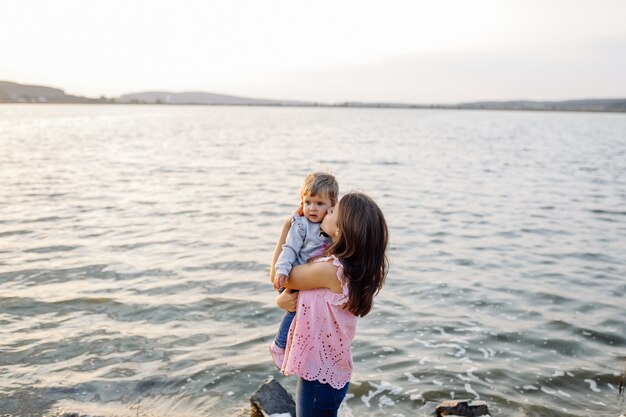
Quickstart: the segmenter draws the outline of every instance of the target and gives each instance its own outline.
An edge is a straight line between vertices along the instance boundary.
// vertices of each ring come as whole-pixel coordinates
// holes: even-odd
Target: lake
[[[278,375],[267,350],[283,314],[276,307],[267,267],[283,221],[298,206],[300,181],[312,170],[329,170],[338,177],[341,193],[359,189],[375,198],[385,213],[390,228],[390,272],[370,314],[360,320],[353,346],[355,370],[341,416],[430,416],[436,404],[447,399],[478,398],[487,402],[493,416],[614,416],[624,413],[623,378],[626,350],[626,114],[544,112],[257,107],[0,104],[0,414],[35,416],[69,410],[96,415],[205,416],[245,416],[251,393],[269,376],[295,393],[295,378]]]

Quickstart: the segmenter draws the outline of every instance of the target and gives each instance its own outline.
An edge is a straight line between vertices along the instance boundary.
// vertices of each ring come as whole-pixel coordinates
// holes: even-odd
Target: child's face
[[[313,223],[320,223],[323,219],[327,212],[332,206],[330,198],[326,195],[317,195],[313,196],[309,195],[305,195],[302,199],[302,207],[305,218]]]

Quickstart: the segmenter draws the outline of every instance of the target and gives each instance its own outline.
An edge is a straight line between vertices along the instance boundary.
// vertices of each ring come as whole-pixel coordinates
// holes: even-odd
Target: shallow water
[[[355,372],[342,416],[427,416],[437,402],[452,398],[478,398],[487,401],[494,416],[617,416],[625,410],[619,387],[626,358],[625,302],[626,280],[626,114],[359,109],[168,106],[1,105],[0,118],[0,414],[33,415],[71,410],[108,415],[198,416],[246,414],[249,396],[266,377],[275,377],[293,393],[296,380],[278,375],[266,351],[282,313],[275,308],[267,267],[281,223],[298,202],[299,183],[308,171],[332,168],[344,192],[357,188],[375,197],[387,215],[391,236],[389,276],[371,314],[360,321],[354,348]]]

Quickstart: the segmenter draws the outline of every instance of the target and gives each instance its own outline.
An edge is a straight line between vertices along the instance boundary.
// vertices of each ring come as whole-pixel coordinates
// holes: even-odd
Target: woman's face
[[[324,217],[320,226],[322,230],[334,240],[336,237],[338,229],[337,224],[337,216],[339,208],[339,201],[337,204],[329,209]]]

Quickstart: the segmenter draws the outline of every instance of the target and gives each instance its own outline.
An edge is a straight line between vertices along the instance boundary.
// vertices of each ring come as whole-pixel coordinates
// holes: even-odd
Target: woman
[[[333,242],[325,251],[326,256],[292,268],[286,288],[300,292],[283,291],[277,298],[278,306],[287,311],[296,311],[296,316],[290,329],[281,370],[285,375],[298,375],[296,395],[296,409],[298,417],[335,417],[348,388],[353,366],[350,344],[355,334],[357,318],[368,314],[372,306],[374,296],[379,292],[384,282],[388,267],[386,252],[388,241],[388,231],[385,219],[378,205],[369,197],[362,193],[354,192],[343,196],[334,209],[329,210],[322,222],[321,229],[332,238]],[[284,229],[277,246],[281,246],[285,233]]]

